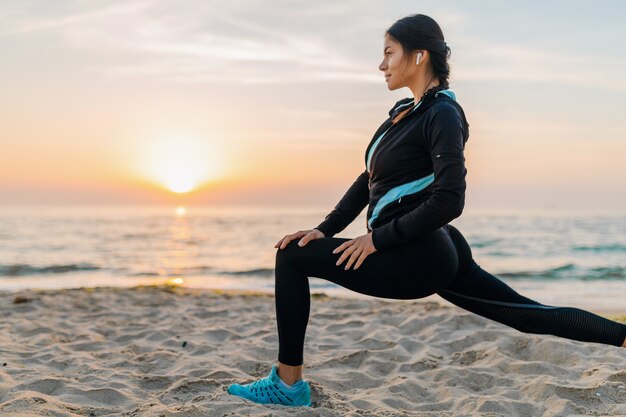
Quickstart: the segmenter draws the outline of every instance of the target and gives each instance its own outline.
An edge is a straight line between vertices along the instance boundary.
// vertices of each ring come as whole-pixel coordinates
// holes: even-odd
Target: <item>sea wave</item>
[[[217,270],[210,266],[194,266],[196,267],[177,268],[168,270],[152,271],[143,271],[129,274],[133,276],[186,276],[201,275],[206,273],[210,273],[214,275],[239,276],[270,277],[274,276],[274,269],[270,268],[258,268],[242,270]]]
[[[39,266],[27,264],[18,264],[0,265],[0,276],[19,276],[28,275],[51,274],[58,274],[70,272],[101,270],[99,266],[87,263],[81,263],[77,264],[64,264],[60,265],[56,264],[51,265]]]
[[[14,264],[0,265],[0,277],[13,277],[35,275],[54,275],[87,271],[99,271],[108,272],[118,276],[143,276],[147,277],[172,276],[201,276],[207,274],[245,278],[249,277],[260,278],[273,278],[275,273],[274,268],[256,268],[236,270],[225,270],[206,265],[199,265],[187,267],[139,270],[128,268],[108,268],[88,263],[78,263],[74,264],[60,264],[44,265]],[[584,281],[589,280],[626,280],[626,268],[619,266],[609,266],[587,267],[580,266],[573,263],[567,263],[555,267],[535,270],[516,270],[494,271],[488,271],[499,278],[510,279],[557,280],[564,279],[572,279]]]
[[[605,244],[603,245],[581,246],[572,247],[572,250],[577,251],[600,252],[626,252],[626,245],[618,244]]]
[[[507,271],[494,274],[500,277],[510,279],[528,279],[551,280],[561,279],[592,280],[623,280],[626,276],[626,268],[620,266],[604,267],[582,267],[569,263],[556,267],[547,269],[532,271]]]

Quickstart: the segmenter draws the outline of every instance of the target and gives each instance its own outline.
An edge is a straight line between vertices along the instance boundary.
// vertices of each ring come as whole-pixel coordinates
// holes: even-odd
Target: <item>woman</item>
[[[364,170],[335,207],[316,228],[287,235],[276,244],[275,289],[276,314],[279,337],[278,366],[274,365],[268,376],[244,385],[232,384],[227,391],[258,403],[271,403],[295,406],[311,404],[309,383],[302,379],[304,337],[309,317],[310,299],[308,276],[322,278],[357,292],[383,298],[400,299],[422,298],[435,293],[458,306],[526,333],[549,334],[571,339],[626,347],[626,326],[578,308],[547,306],[519,294],[500,280],[482,269],[474,260],[469,246],[459,230],[447,223],[461,215],[464,205],[465,179],[464,148],[470,134],[464,113],[448,86],[450,50],[437,23],[428,16],[419,14],[401,18],[384,33],[384,58],[378,69],[384,72],[389,91],[408,86],[414,96],[397,101],[389,113],[390,117],[380,126],[366,150]],[[367,233],[354,239],[332,237],[350,224],[367,204]]]

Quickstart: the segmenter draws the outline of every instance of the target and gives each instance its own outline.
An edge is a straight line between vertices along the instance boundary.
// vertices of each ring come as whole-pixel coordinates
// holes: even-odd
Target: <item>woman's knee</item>
[[[279,247],[276,252],[276,263],[277,265],[292,261],[297,251],[302,248],[298,244],[299,239],[295,239],[291,241],[282,249]]]
[[[287,262],[293,264],[297,262],[298,258],[302,258],[304,256],[312,256],[319,251],[320,246],[324,246],[322,240],[331,238],[322,238],[309,241],[306,245],[302,246],[297,245],[300,239],[295,239],[291,241],[282,249],[278,248],[276,254],[276,265]]]

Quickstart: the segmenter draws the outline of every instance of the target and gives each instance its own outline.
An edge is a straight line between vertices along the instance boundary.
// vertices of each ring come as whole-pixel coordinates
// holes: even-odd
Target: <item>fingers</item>
[[[352,265],[359,257],[363,251],[362,248],[358,247],[352,252],[352,253],[345,267],[345,270],[348,270]]]
[[[281,246],[281,244],[286,240],[284,239],[288,239],[288,236],[286,236],[282,238],[275,244],[275,246],[273,247],[277,248]],[[282,250],[282,247],[281,248]]]
[[[289,243],[291,241],[297,238],[299,238],[305,235],[307,235],[308,231],[299,231],[293,234],[287,235],[280,240],[280,241],[276,243],[275,248],[279,247],[280,249],[284,249]]]
[[[294,239],[295,238],[291,235],[287,235],[283,240],[280,246],[280,249],[284,249],[289,243],[290,241]]]
[[[355,265],[354,270],[358,269],[368,255],[365,254],[365,251],[362,251]]]
[[[298,245],[302,247],[306,245],[309,241],[325,237],[323,233],[316,229],[313,229],[313,230],[307,233],[298,243]]]
[[[312,233],[307,233],[303,238],[299,240],[298,245],[301,246],[301,247],[306,245],[313,235]]]
[[[335,254],[343,250],[350,245],[347,244],[353,241],[351,240],[343,243],[332,251],[333,254]]]
[[[345,259],[352,255],[353,252],[359,248],[355,245],[352,245],[345,249],[336,264],[338,266],[342,264]],[[348,269],[351,262],[346,264],[345,268],[346,270]],[[347,243],[351,242],[349,241],[339,246],[333,253],[339,248]]]

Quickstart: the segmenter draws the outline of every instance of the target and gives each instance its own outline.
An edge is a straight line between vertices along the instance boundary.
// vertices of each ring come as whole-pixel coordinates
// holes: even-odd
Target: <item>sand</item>
[[[228,394],[225,389],[233,382],[245,383],[266,375],[276,361],[278,345],[273,295],[231,290],[227,292],[164,286],[127,288],[88,288],[57,290],[29,290],[0,293],[0,416],[429,416],[626,416],[626,349],[602,344],[575,341],[548,335],[526,334],[453,306],[423,300],[343,299],[313,294],[306,341],[304,376],[311,384],[313,408],[299,408],[255,404]]]

